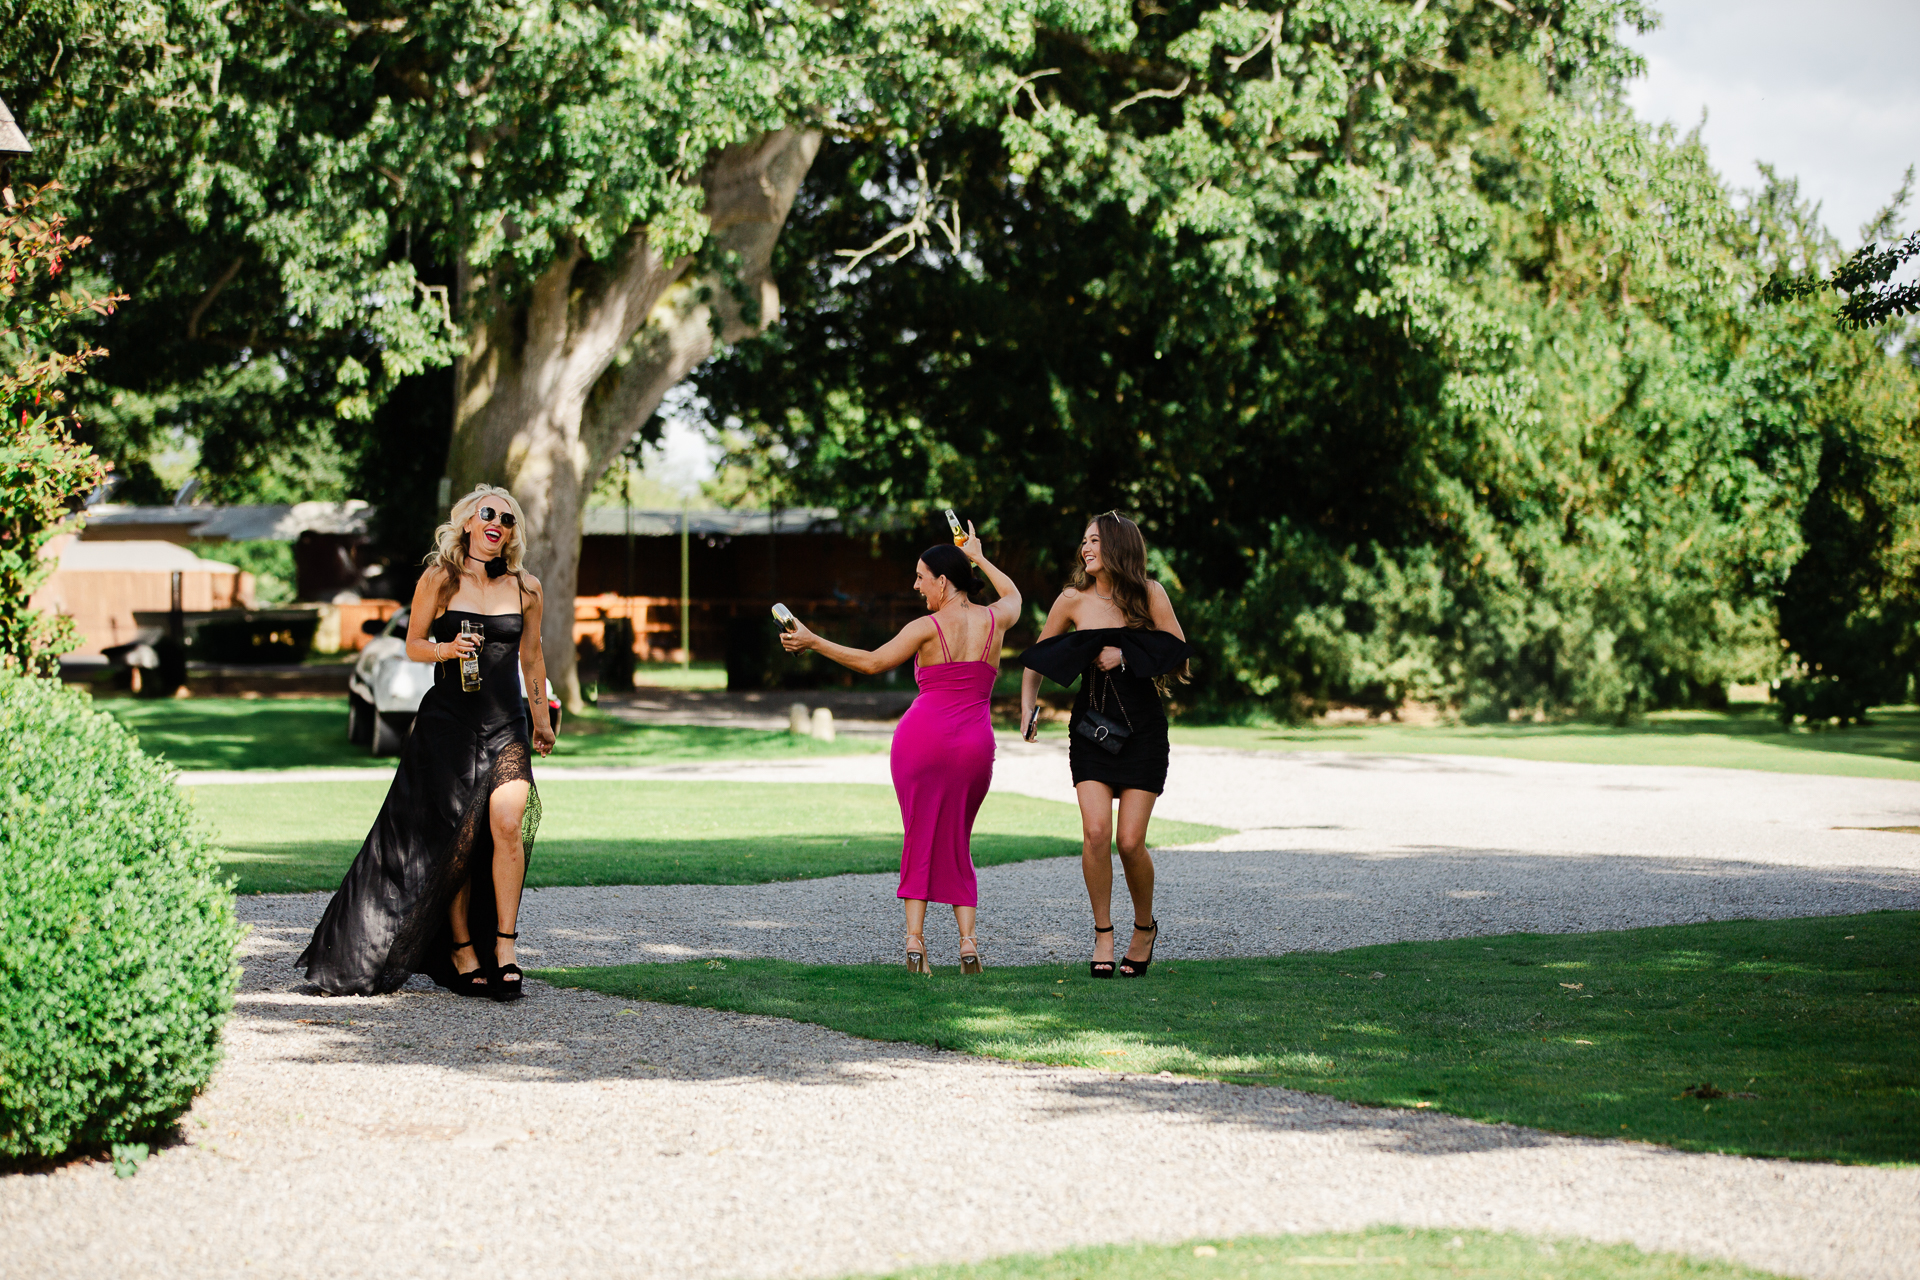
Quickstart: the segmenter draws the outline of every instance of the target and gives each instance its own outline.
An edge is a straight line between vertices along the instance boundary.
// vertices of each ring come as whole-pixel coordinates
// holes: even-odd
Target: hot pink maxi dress
[[[891,745],[891,770],[905,829],[898,898],[977,907],[977,884],[970,848],[971,828],[991,781],[995,745],[989,705],[998,666],[985,660],[953,661],[937,619],[933,620],[947,661],[929,666],[915,665],[920,693],[897,726]],[[995,621],[990,609],[988,639],[982,655],[992,652]]]

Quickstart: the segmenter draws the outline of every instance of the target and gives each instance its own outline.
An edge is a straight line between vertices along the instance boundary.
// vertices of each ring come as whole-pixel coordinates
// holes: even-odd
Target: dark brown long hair
[[[1100,539],[1100,558],[1109,575],[1113,588],[1112,602],[1122,611],[1128,629],[1152,629],[1150,579],[1147,575],[1145,539],[1137,524],[1116,510],[1097,515],[1089,522],[1097,528]],[[1188,683],[1191,679],[1190,663],[1183,662],[1177,670],[1155,678],[1154,683],[1162,695],[1170,694],[1172,682]],[[1077,556],[1068,586],[1076,590],[1091,591],[1096,584],[1086,571],[1084,559]]]
[[[1113,590],[1113,602],[1123,613],[1128,629],[1152,629],[1151,598],[1146,566],[1146,543],[1137,523],[1115,511],[1095,515],[1090,522],[1097,528],[1100,540],[1100,558],[1110,577]],[[1076,590],[1091,591],[1096,584],[1086,571],[1084,560],[1077,555],[1068,586]]]

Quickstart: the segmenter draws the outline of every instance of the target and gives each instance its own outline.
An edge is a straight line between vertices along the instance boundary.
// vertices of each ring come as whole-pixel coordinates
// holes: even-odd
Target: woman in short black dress
[[[1076,571],[1050,611],[1038,643],[1023,655],[1022,726],[1031,726],[1042,675],[1064,685],[1080,680],[1071,720],[1070,763],[1083,821],[1083,871],[1093,911],[1096,937],[1090,972],[1094,978],[1114,977],[1111,848],[1116,841],[1134,911],[1132,939],[1117,968],[1122,976],[1139,977],[1150,968],[1159,930],[1153,909],[1154,869],[1145,841],[1153,806],[1164,787],[1169,755],[1167,724],[1157,685],[1175,673],[1184,679],[1189,650],[1165,589],[1146,575],[1146,545],[1137,524],[1113,511],[1096,517],[1084,530]]]

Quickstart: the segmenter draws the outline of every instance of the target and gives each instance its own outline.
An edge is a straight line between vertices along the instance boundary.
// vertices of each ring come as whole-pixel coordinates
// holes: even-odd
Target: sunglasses
[[[493,522],[497,520],[505,529],[513,529],[516,524],[516,518],[511,511],[498,511],[494,508],[489,506],[482,506],[477,511],[477,516],[484,522]]]

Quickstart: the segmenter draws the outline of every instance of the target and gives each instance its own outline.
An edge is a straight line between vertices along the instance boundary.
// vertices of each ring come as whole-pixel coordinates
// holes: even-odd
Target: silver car
[[[349,678],[348,736],[352,743],[369,746],[375,757],[398,754],[426,692],[434,685],[434,664],[413,662],[405,656],[409,611],[403,608],[385,623],[373,618],[362,625],[370,637]]]
[[[434,682],[434,664],[412,662],[405,654],[410,610],[402,609],[385,623],[373,618],[362,624],[370,638],[349,676],[348,734],[351,743],[369,746],[374,757],[398,755],[422,701]],[[561,711],[549,679],[546,690],[551,724],[557,733]],[[521,693],[525,695],[525,678],[520,672]]]

